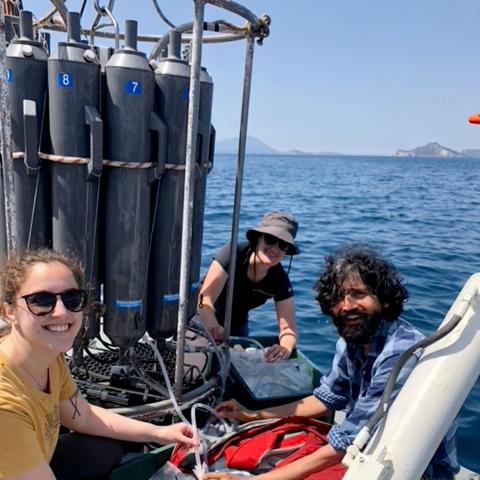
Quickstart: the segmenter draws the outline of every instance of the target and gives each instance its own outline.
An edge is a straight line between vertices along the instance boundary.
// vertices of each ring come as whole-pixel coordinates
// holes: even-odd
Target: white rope
[[[90,163],[90,158],[86,157],[66,156],[50,154],[39,152],[38,155],[40,159],[58,163],[74,165],[85,165]],[[103,159],[102,161],[102,165],[116,168],[139,169],[146,169],[154,167],[158,164],[154,162],[122,162]],[[183,171],[185,170],[185,164],[174,164],[168,163],[164,165],[166,170]],[[25,152],[19,151],[12,153],[12,160],[25,160]],[[202,168],[206,170],[212,167],[212,162],[207,162],[202,165]]]

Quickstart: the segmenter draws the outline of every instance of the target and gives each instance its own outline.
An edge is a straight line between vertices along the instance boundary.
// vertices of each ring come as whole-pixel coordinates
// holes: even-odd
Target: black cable
[[[106,364],[110,365],[113,363],[111,359],[104,359],[98,356],[92,352],[90,350],[88,347],[83,347],[84,351],[86,352],[89,357],[98,362],[102,364]]]
[[[292,264],[293,259],[293,255],[290,256],[290,257],[287,273],[287,277],[290,273],[290,272]]]
[[[79,10],[80,14],[80,19],[82,19],[84,12],[87,1],[88,0],[83,0],[83,2]]]
[[[160,17],[169,27],[174,28],[175,28],[175,26],[163,13],[157,2],[157,0],[152,0],[155,9]]]
[[[463,317],[455,313],[450,320],[441,328],[428,337],[418,342],[405,351],[399,358],[389,376],[383,393],[379,405],[367,423],[366,428],[371,432],[387,412],[390,407],[390,398],[398,376],[403,367],[417,349],[425,348],[431,345],[447,335],[456,327]]]
[[[167,388],[161,385],[159,381],[153,378],[145,371],[141,365],[135,351],[132,352],[130,352],[129,357],[134,369],[137,373],[143,380],[149,388],[154,390],[161,395],[163,399],[169,399],[170,397],[169,393]]]
[[[110,351],[113,352],[117,353],[119,352],[119,348],[110,343],[107,342],[99,336],[96,337],[96,338],[102,345]]]

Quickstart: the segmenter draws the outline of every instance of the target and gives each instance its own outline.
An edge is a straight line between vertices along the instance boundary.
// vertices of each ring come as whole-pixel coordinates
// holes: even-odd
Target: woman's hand
[[[203,312],[207,309],[203,309],[202,314],[197,316],[203,323],[205,327],[208,331],[216,343],[223,341],[224,335],[224,328],[219,324],[214,315],[209,312],[207,312],[211,314],[207,315]]]
[[[185,423],[177,423],[167,426],[161,426],[157,427],[158,437],[158,442],[162,444],[176,443],[180,443],[188,446],[193,447],[198,445],[198,438],[195,434],[191,426]]]
[[[202,283],[199,293],[197,308],[197,315],[204,324],[216,343],[221,342],[224,338],[224,330],[217,320],[216,315],[215,304],[227,282],[228,275],[218,261],[213,260]]]
[[[207,327],[214,340],[214,341],[218,343],[223,341],[224,337],[224,327],[217,323],[213,324],[213,322],[211,325]]]
[[[266,362],[271,363],[277,362],[281,360],[285,360],[290,357],[291,351],[284,347],[277,344],[272,345],[274,346],[269,347],[265,353],[265,358],[264,356]]]
[[[224,337],[224,327],[219,324],[216,318],[214,308],[206,303],[199,303],[197,310],[197,317],[204,325],[216,343],[223,341]],[[204,297],[202,297],[202,301],[204,301]]]
[[[232,399],[220,403],[216,408],[216,410],[223,418],[232,419],[242,423],[244,423],[258,419],[259,415],[257,412],[253,411],[247,409],[237,401]]]

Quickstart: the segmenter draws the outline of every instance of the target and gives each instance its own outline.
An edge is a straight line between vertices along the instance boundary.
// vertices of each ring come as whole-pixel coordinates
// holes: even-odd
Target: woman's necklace
[[[46,380],[43,384],[39,382],[36,378],[24,365],[18,364],[17,363],[17,368],[18,368],[25,373],[33,380],[35,384],[40,390],[40,391],[45,392],[47,389],[49,381],[49,368],[47,368],[47,375]],[[19,358],[17,353],[16,348],[14,345],[14,349],[15,357]]]
[[[47,369],[47,377],[46,381],[44,385],[38,381],[35,377],[26,367],[22,366],[21,365],[21,369],[28,374],[29,377],[33,380],[40,390],[40,391],[45,392],[47,389],[49,377],[49,369]]]

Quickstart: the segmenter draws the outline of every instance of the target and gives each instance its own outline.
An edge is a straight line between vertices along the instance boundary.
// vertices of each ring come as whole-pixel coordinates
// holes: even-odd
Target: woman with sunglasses
[[[82,323],[82,312],[87,306],[87,292],[81,289],[84,275],[79,264],[68,255],[44,249],[29,252],[6,260],[1,277],[2,317],[7,326],[0,339],[0,478],[11,478],[19,480],[37,480],[93,478],[105,478],[109,471],[122,456],[124,443],[119,440],[131,442],[153,442],[161,444],[180,442],[191,446],[196,443],[191,428],[184,423],[162,427],[120,416],[102,408],[90,405],[80,393],[68,369],[63,354],[70,349]],[[75,433],[58,434],[60,425]]]
[[[270,298],[274,299],[280,341],[267,350],[265,357],[267,362],[275,362],[289,357],[296,344],[297,335],[296,330],[292,287],[287,273],[280,264],[286,254],[292,256],[299,253],[299,249],[295,242],[298,224],[292,215],[279,212],[268,212],[263,217],[259,225],[245,232],[248,241],[239,245],[237,251],[231,323],[231,335],[236,336],[248,337],[248,315],[249,311],[263,304]],[[226,304],[226,294],[230,255],[230,245],[226,245],[215,254],[200,289],[197,310],[197,315],[207,327],[216,341],[223,341],[223,328]]]

